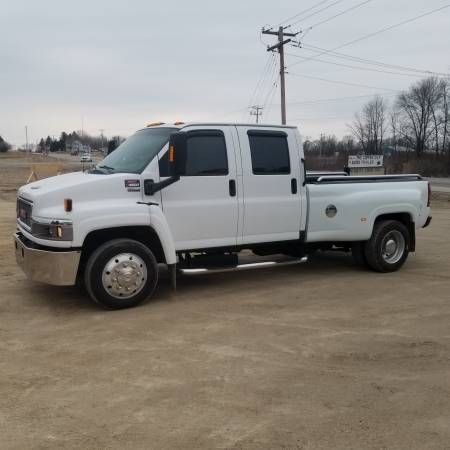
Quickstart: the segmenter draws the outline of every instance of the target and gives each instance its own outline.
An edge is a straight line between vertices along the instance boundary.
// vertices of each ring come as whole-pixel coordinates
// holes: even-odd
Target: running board
[[[306,256],[302,258],[290,259],[286,261],[267,261],[248,263],[240,264],[234,267],[228,268],[192,268],[180,269],[180,273],[187,275],[198,275],[208,273],[222,273],[256,269],[260,268],[284,266],[294,265],[307,262],[309,258]]]

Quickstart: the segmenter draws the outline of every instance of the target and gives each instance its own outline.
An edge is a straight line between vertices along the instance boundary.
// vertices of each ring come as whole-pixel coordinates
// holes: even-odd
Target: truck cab
[[[395,271],[403,264],[409,251],[414,251],[415,229],[429,223],[429,193],[426,182],[417,175],[371,178],[327,174],[307,177],[301,137],[296,127],[240,124],[160,124],[139,130],[91,171],[62,175],[23,186],[18,193],[18,232],[15,239],[17,261],[32,280],[69,286],[82,278],[92,299],[107,308],[119,308],[137,305],[152,295],[158,279],[158,264],[167,264],[174,282],[178,268],[203,266],[238,265],[237,254],[247,248],[257,255],[280,254],[301,257],[318,249],[337,249],[352,252],[359,262],[379,271]],[[381,224],[385,226],[374,245],[371,240]],[[383,258],[383,252],[395,258]]]

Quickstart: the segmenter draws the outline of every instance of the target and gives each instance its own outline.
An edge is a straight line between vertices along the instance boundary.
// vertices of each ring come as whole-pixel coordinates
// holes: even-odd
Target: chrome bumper
[[[64,251],[62,248],[61,251],[50,251],[37,248],[33,248],[33,244],[22,236],[18,231],[15,235],[15,251],[17,263],[28,277],[32,280],[53,285],[66,286],[75,284],[81,253],[80,251]]]

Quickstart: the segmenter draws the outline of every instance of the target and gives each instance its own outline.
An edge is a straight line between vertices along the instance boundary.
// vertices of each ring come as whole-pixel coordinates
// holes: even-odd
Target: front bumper
[[[15,235],[15,251],[17,263],[28,277],[32,280],[53,285],[66,286],[75,284],[81,253],[80,251],[57,249],[49,250],[36,245],[27,239],[19,231]]]

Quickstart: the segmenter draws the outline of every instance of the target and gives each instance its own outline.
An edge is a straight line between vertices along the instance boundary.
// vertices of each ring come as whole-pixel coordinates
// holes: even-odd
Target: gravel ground
[[[60,288],[30,283],[15,265],[11,235],[14,230],[15,188],[23,175],[2,157],[0,164],[0,443],[1,449],[110,449],[215,449],[448,449],[450,445],[450,245],[450,202],[440,200],[434,205],[432,226],[419,232],[417,250],[401,271],[393,274],[377,274],[357,268],[348,255],[323,254],[302,265],[182,278],[176,295],[171,291],[165,273],[153,301],[132,310],[108,312],[98,309],[76,288]]]

